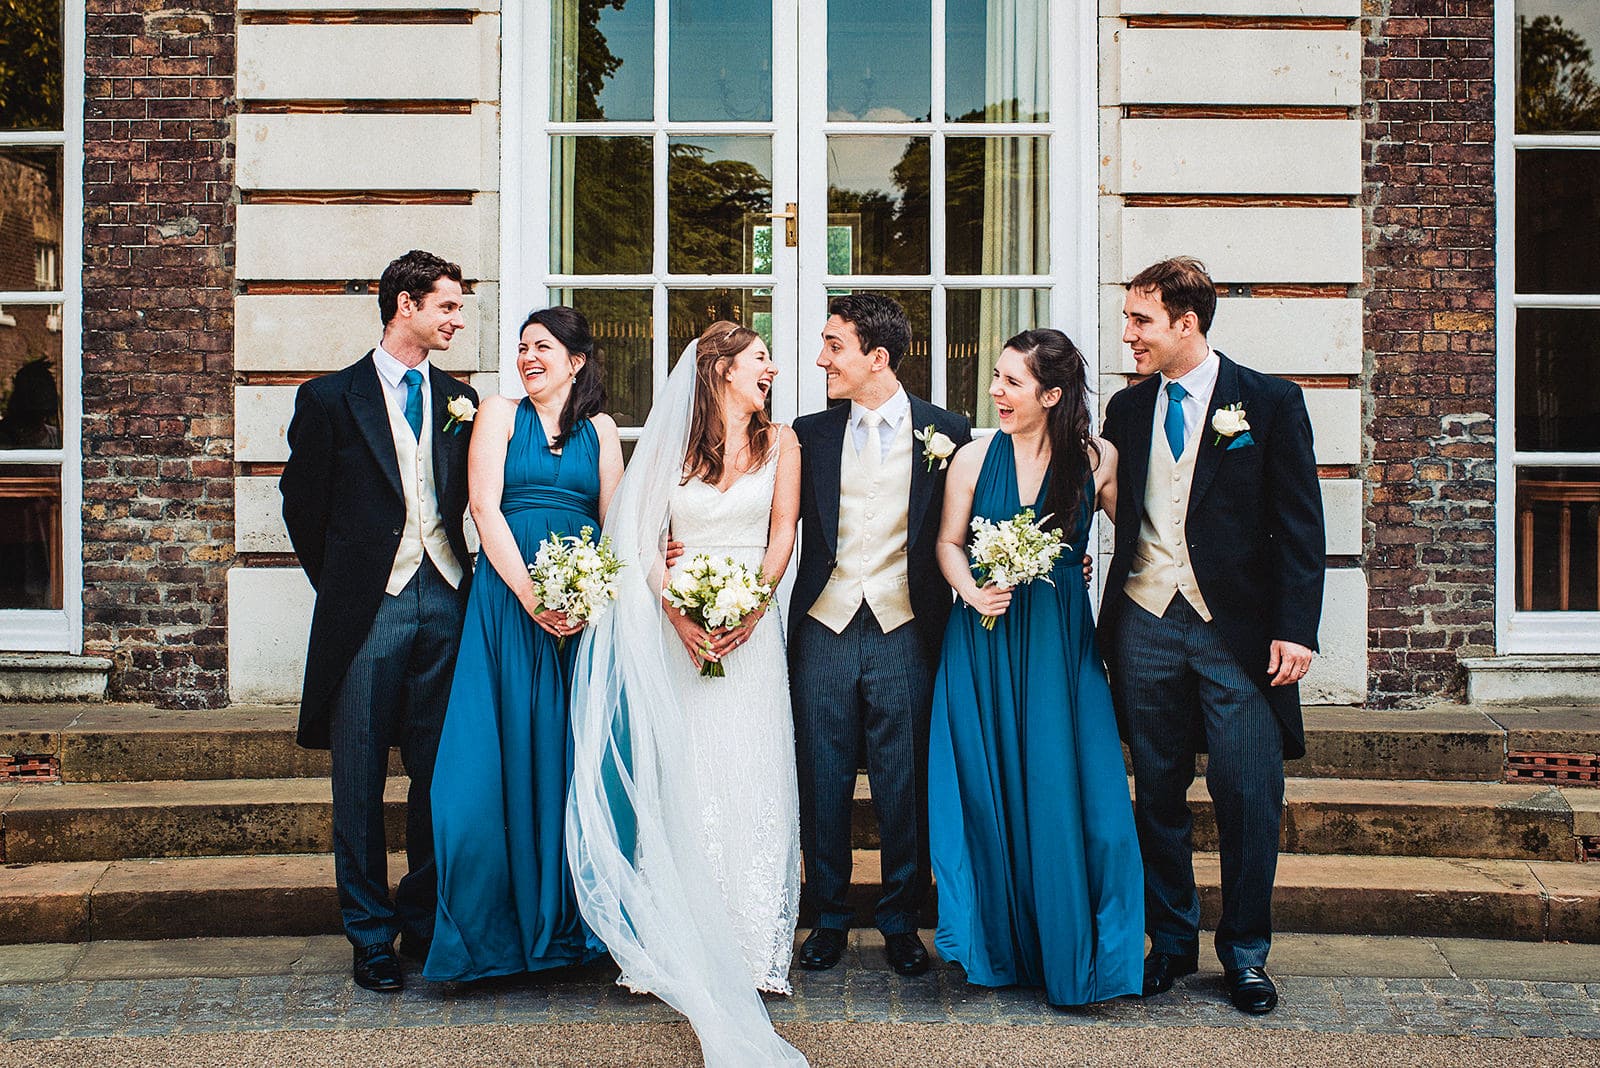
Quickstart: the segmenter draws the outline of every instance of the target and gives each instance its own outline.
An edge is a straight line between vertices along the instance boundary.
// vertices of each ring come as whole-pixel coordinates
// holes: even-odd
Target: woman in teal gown
[[[616,424],[599,411],[604,398],[594,341],[586,320],[573,309],[559,307],[533,312],[522,329],[516,366],[527,396],[515,401],[499,396],[486,398],[470,429],[469,480],[472,512],[481,542],[432,787],[439,893],[434,936],[423,972],[427,979],[465,981],[586,962],[605,950],[581,920],[567,866],[564,830],[566,797],[573,759],[567,704],[576,639],[558,645],[580,629],[554,611],[538,611],[527,566],[548,534],[577,535],[585,525],[596,529],[622,469]]]
[[[1144,938],[1142,867],[1110,691],[1096,644],[1090,601],[1080,570],[1095,504],[1114,507],[1115,453],[1090,430],[1083,357],[1061,331],[1035,329],[1008,340],[990,385],[1002,433],[972,442],[955,456],[948,478],[938,547],[941,569],[962,600],[948,623],[935,689],[928,774],[931,856],[938,890],[937,948],[945,960],[958,962],[975,985],[1041,985],[1052,1005],[1083,1005],[1141,992]],[[1027,506],[1059,528],[1065,547],[1050,577],[1007,591],[973,581],[967,549],[972,516],[1008,521]],[[997,617],[993,631],[982,627],[983,616]]]

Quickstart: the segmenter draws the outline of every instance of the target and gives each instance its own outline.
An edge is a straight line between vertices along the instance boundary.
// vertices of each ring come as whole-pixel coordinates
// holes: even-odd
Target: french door
[[[1095,159],[1091,11],[1049,0],[543,0],[505,9],[502,350],[508,370],[515,331],[531,307],[567,302],[587,314],[602,344],[610,408],[625,431],[640,426],[677,355],[714,319],[736,320],[762,333],[782,370],[773,392],[773,415],[786,420],[826,404],[824,377],[814,363],[830,295],[863,290],[892,294],[908,310],[914,341],[900,372],[908,390],[993,425],[985,385],[1006,337],[1033,325],[1061,325],[1094,360],[1095,262],[1091,244]],[[1078,42],[1091,41],[1087,74]]]

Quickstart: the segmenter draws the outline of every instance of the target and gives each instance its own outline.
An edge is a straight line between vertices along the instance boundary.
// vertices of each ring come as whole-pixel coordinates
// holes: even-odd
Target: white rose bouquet
[[[594,527],[584,526],[577,536],[552,533],[540,544],[533,562],[529,567],[539,611],[552,610],[562,612],[573,624],[586,624],[597,616],[618,594],[617,576],[623,565],[615,554],[609,537],[594,541]],[[564,648],[566,638],[558,638],[558,649]]]
[[[971,524],[972,535],[970,553],[972,571],[980,585],[991,582],[997,587],[1008,589],[1039,579],[1054,584],[1049,575],[1066,546],[1054,533],[1042,527],[1049,517],[1036,521],[1032,508],[1026,508],[1013,518],[997,523],[980,516],[973,518]],[[981,622],[986,629],[993,630],[996,622],[995,616],[983,616]]]
[[[737,626],[748,616],[763,607],[772,597],[773,589],[758,572],[728,557],[717,559],[700,552],[680,568],[664,590],[664,599],[708,631]],[[718,661],[705,660],[699,673],[704,677],[725,678],[724,666]]]

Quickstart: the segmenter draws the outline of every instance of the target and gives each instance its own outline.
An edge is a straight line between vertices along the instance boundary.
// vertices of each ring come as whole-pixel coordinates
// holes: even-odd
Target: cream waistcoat
[[[399,595],[417,571],[425,554],[452,587],[459,587],[464,572],[451,548],[440,517],[433,468],[431,421],[432,391],[424,381],[423,435],[415,438],[402,410],[389,398],[385,406],[399,464],[406,515],[401,541],[391,568],[386,593],[391,596]]]
[[[1202,427],[1191,433],[1182,456],[1175,460],[1160,424],[1154,426],[1144,500],[1144,514],[1130,574],[1123,589],[1134,602],[1155,616],[1163,616],[1174,596],[1181,593],[1202,619],[1212,621],[1194,576],[1188,552],[1185,524],[1197,455],[1204,435]]]
[[[888,633],[912,620],[907,567],[908,517],[912,455],[912,419],[903,417],[885,456],[874,464],[880,445],[878,431],[866,435],[865,455],[858,454],[848,423],[841,455],[841,480],[836,565],[826,585],[808,614],[836,633],[842,633],[865,600],[883,632]]]

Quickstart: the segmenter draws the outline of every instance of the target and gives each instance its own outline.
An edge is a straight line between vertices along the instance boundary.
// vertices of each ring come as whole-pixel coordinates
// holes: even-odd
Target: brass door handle
[[[767,217],[774,219],[785,219],[785,243],[787,247],[796,247],[798,242],[798,205],[794,202],[787,202],[785,211],[768,213]]]

